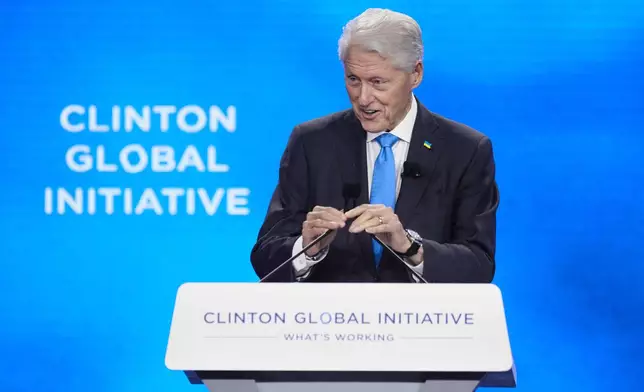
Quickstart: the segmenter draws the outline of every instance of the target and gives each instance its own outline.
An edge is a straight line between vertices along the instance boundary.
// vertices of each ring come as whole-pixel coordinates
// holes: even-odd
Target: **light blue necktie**
[[[370,204],[382,204],[394,208],[395,205],[397,181],[395,171],[395,161],[392,146],[398,141],[398,137],[389,133],[384,133],[375,139],[381,145],[381,150],[375,162],[372,179],[370,199]],[[382,252],[382,246],[373,238],[372,242],[376,265],[378,268]]]

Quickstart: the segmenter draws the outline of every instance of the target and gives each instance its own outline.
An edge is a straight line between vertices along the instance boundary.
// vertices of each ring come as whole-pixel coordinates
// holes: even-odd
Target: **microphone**
[[[403,170],[401,174],[403,178],[407,177],[412,178],[418,178],[422,176],[422,172],[421,167],[418,163],[409,161],[405,161],[403,165]]]
[[[328,236],[333,230],[328,228],[324,233],[316,238],[310,243],[298,252],[288,259],[279,265],[271,271],[265,276],[259,280],[259,284],[263,282],[286,265],[290,264],[294,260]],[[350,183],[352,184],[344,184],[342,193],[345,200],[345,209],[348,203],[348,200],[353,199],[353,206],[355,207],[356,200],[360,194],[360,184]]]
[[[356,204],[356,200],[359,198],[361,191],[361,187],[359,183],[348,183],[343,185],[343,196],[345,200],[345,207],[347,207],[348,201],[352,200],[351,208],[355,208]]]

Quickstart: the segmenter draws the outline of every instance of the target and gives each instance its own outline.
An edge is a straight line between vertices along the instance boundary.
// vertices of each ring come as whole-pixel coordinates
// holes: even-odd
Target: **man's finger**
[[[321,230],[322,232],[328,229],[335,230],[340,228],[344,226],[344,222],[337,222],[321,220],[311,220],[303,222],[303,231],[307,234],[317,230]]]
[[[344,212],[340,210],[336,209],[332,207],[321,206],[317,206],[308,214],[314,214],[323,213],[323,214],[332,216],[333,218],[328,220],[342,220],[342,221],[346,220],[346,218]]]
[[[387,208],[385,205],[381,204],[363,204],[350,210],[345,213],[345,216],[347,216],[347,218],[354,218],[360,215],[366,211],[376,209]]]
[[[328,221],[335,221],[344,222],[347,218],[340,212],[335,213],[330,211],[318,211],[316,212],[311,212],[307,219],[311,220],[320,219]]]
[[[327,220],[320,219],[316,219],[310,222],[312,227],[310,228],[318,228],[331,229],[333,230],[338,229],[344,226],[344,222],[327,221]]]
[[[360,232],[364,230],[365,231],[370,228],[388,226],[388,221],[386,218],[376,215],[364,221],[354,226],[353,223],[349,230],[350,232],[355,233]],[[388,230],[383,231],[388,233]],[[354,224],[358,221],[356,220]],[[366,214],[361,215],[365,216]]]
[[[314,238],[316,238],[325,233],[326,231],[326,229],[320,228],[313,228],[309,230],[309,234]]]
[[[364,231],[370,234],[386,233],[390,233],[394,231],[392,225],[390,224],[384,223],[386,224],[380,224],[379,222],[374,225],[367,227],[364,228]]]
[[[335,213],[342,213],[341,211],[333,207],[327,206],[321,206],[317,205],[319,206],[315,206],[312,211],[325,211]]]
[[[364,223],[373,218],[373,214],[371,210],[368,209],[365,211],[353,221],[349,229],[350,232],[357,232],[362,230],[363,228]]]
[[[354,218],[360,215],[370,207],[370,205],[368,204],[365,204],[358,206],[348,211],[344,214],[348,219]]]
[[[370,205],[370,207],[366,209],[363,213],[354,220],[354,224],[363,225],[366,221],[379,216],[383,218],[383,220],[388,221],[390,220],[392,216],[395,216],[392,209],[388,207],[380,205]]]
[[[361,224],[362,227],[364,228],[377,226],[384,225],[388,224],[391,219],[391,217],[387,218],[387,217],[374,214],[371,218]]]

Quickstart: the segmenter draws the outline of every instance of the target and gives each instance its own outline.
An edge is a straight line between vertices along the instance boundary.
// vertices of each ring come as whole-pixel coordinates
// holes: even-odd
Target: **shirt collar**
[[[401,140],[410,143],[413,129],[415,122],[417,114],[417,103],[414,95],[412,93],[411,100],[411,105],[410,109],[403,119],[390,133],[396,136]],[[375,133],[367,132],[367,142],[371,142],[386,131]]]

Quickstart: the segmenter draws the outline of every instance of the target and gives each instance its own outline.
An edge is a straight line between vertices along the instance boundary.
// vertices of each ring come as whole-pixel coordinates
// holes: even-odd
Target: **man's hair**
[[[391,61],[394,67],[407,72],[411,72],[418,61],[422,60],[423,54],[422,32],[417,22],[412,18],[402,13],[380,8],[370,8],[347,23],[344,27],[338,43],[338,54],[341,60],[345,61],[350,47],[357,47],[365,51],[376,52],[381,56]]]

